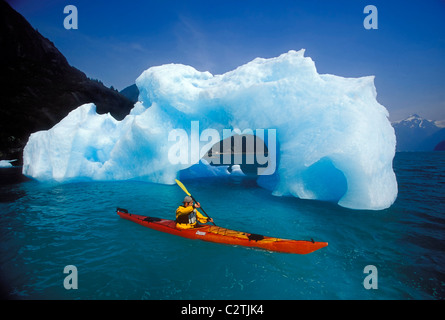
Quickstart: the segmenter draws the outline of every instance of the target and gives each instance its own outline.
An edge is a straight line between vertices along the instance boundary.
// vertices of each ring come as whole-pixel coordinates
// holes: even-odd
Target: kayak
[[[307,254],[327,246],[328,242],[317,242],[312,240],[293,240],[270,237],[261,235],[237,231],[232,230],[216,226],[206,225],[200,225],[190,229],[182,229],[176,228],[176,222],[172,220],[157,218],[129,213],[127,209],[117,208],[117,213],[121,218],[129,220],[149,228],[163,232],[191,239],[197,239],[210,242],[233,245],[258,248],[278,252],[300,254]]]

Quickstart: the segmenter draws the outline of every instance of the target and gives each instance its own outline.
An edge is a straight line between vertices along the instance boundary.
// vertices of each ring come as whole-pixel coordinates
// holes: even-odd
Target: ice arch
[[[349,78],[317,73],[314,62],[301,51],[292,51],[271,59],[258,58],[223,75],[213,75],[208,72],[200,72],[189,66],[173,64],[153,67],[143,72],[136,81],[140,94],[140,101],[125,119],[117,121],[109,115],[98,115],[93,104],[80,106],[50,130],[32,134],[24,150],[23,174],[42,180],[66,181],[72,179],[116,180],[138,179],[161,183],[173,183],[175,178],[186,169],[191,176],[227,174],[227,170],[219,171],[199,161],[202,156],[202,149],[211,142],[205,140],[194,140],[193,123],[198,123],[202,130],[210,129],[221,133],[224,129],[276,130],[277,160],[274,174],[260,176],[257,182],[277,195],[292,195],[302,198],[338,201],[341,206],[357,209],[381,209],[389,207],[397,197],[397,182],[392,167],[392,162],[395,152],[395,135],[388,119],[388,111],[377,102],[373,77]],[[180,151],[187,144],[187,161],[169,162],[172,145],[169,135],[174,130],[179,130],[184,138],[173,141]]]

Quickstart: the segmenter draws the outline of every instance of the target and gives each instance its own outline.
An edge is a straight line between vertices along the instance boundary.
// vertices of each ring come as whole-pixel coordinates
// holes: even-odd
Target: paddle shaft
[[[209,215],[208,215],[202,207],[200,207],[200,208],[205,215],[210,219]],[[194,202],[198,203],[198,201],[196,201],[196,200],[191,194],[190,196]],[[217,225],[212,221],[212,223],[215,227]]]

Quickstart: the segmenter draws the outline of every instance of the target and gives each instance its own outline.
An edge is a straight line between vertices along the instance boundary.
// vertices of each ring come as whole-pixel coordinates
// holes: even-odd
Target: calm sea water
[[[257,186],[252,179],[206,179],[183,181],[218,225],[238,230],[286,238],[328,241],[330,246],[308,255],[284,254],[190,240],[158,232],[119,218],[115,212],[116,207],[123,207],[134,213],[173,219],[175,209],[185,195],[179,187],[131,181],[119,182],[81,182],[62,184],[28,181],[14,182],[2,172],[0,190],[0,280],[2,297],[13,299],[445,299],[445,153],[398,153],[393,162],[399,186],[398,198],[391,208],[380,211],[360,211],[341,208],[337,204],[273,196]],[[78,289],[67,290],[64,286],[64,267],[73,264],[78,272]],[[369,265],[377,267],[377,289],[366,289],[364,268]]]

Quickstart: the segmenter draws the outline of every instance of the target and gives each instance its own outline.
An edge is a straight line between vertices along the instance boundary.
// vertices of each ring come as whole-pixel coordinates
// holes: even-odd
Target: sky
[[[319,73],[350,77],[357,77],[374,75],[378,101],[388,109],[391,121],[400,120],[414,113],[431,120],[445,120],[445,0],[402,1],[396,0],[337,0],[156,0],[106,0],[6,0],[10,5],[21,14],[44,36],[51,40],[66,58],[71,65],[83,71],[88,77],[100,80],[107,86],[121,90],[134,83],[136,78],[149,67],[170,63],[179,63],[193,66],[197,70],[220,74],[227,72],[258,57],[271,58],[292,50],[306,49],[305,55],[313,59]],[[63,12],[66,5],[74,5],[77,9],[78,29],[65,29],[64,21],[68,14]],[[377,9],[377,29],[366,29],[363,22],[370,13],[363,13],[366,5],[374,5]]]

